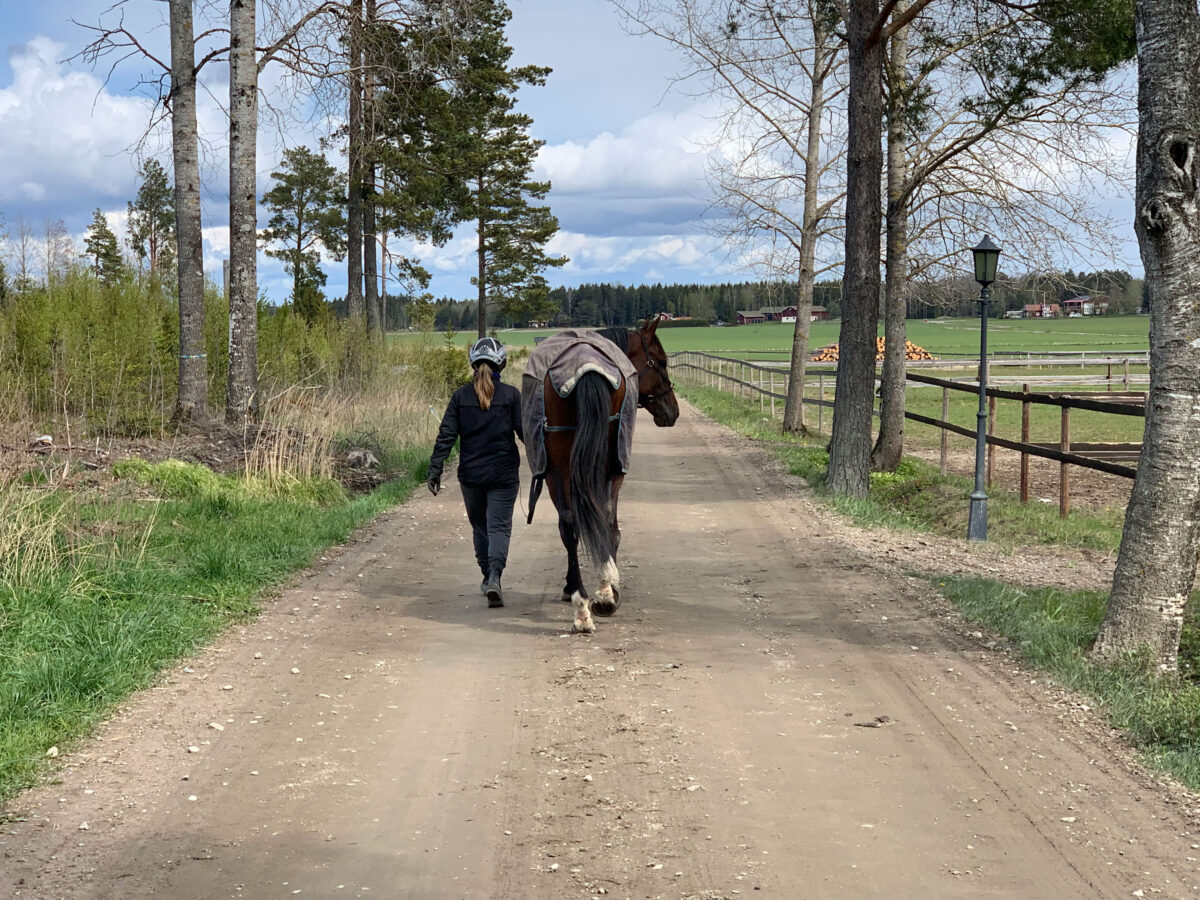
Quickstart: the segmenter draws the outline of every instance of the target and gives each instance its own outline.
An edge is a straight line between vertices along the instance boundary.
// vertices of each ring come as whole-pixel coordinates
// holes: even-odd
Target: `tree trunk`
[[[364,314],[364,305],[362,289],[363,243],[363,186],[361,157],[363,132],[361,58],[362,0],[352,0],[349,6],[350,16],[348,42],[350,56],[348,69],[349,73],[348,148],[347,262],[347,306],[351,322],[362,328]]]
[[[191,0],[171,0],[169,9],[171,44],[171,108],[176,234],[178,252],[179,356],[177,403],[171,419],[179,425],[202,422],[208,419],[208,381],[205,351],[204,318],[204,282],[197,117],[196,113],[194,43]]]
[[[477,223],[477,232],[478,244],[477,251],[478,261],[477,278],[478,286],[477,337],[481,338],[487,335],[487,318],[486,269],[486,222],[481,213]],[[477,194],[482,204],[484,181],[480,175],[477,185],[478,189]]]
[[[879,0],[850,0],[847,27],[849,58],[848,139],[845,256],[840,344],[827,484],[833,492],[861,498],[868,495],[876,345],[876,320],[880,283],[879,269],[881,209],[880,186],[882,171],[881,131],[882,101],[881,73],[882,53],[878,36],[872,34],[879,18]]]
[[[803,435],[808,433],[804,411],[804,395],[811,323],[813,291],[815,276],[811,249],[807,263],[804,258],[805,252],[802,245],[796,298],[797,316],[793,336],[790,371],[783,421],[783,431]]]
[[[825,105],[823,73],[827,71],[830,52],[826,46],[827,37],[818,21],[814,21],[815,46],[807,123],[807,142],[805,162],[805,186],[803,206],[797,293],[797,319],[794,328],[788,387],[783,420],[783,430],[788,433],[805,434],[804,395],[809,346],[813,297],[815,251],[820,224],[819,205],[820,154],[823,116]]]
[[[885,355],[881,377],[881,406],[879,432],[871,460],[872,468],[892,473],[899,466],[903,451],[905,401],[908,222],[910,207],[906,190],[907,154],[905,120],[906,116],[908,47],[906,26],[897,31],[889,43],[890,66],[887,148],[887,199],[885,277],[884,291]],[[897,5],[897,12],[903,12],[908,3],[904,2]]]
[[[363,130],[361,162],[363,177],[363,263],[364,299],[369,333],[382,335],[383,329],[380,306],[378,279],[375,191],[376,168],[372,155],[375,137],[374,80],[370,49],[364,43],[362,57],[364,62],[363,85]],[[366,0],[366,24],[368,28],[374,23],[376,15],[376,0]]]
[[[256,274],[257,234],[256,140],[257,136],[257,57],[255,49],[255,0],[230,0],[230,144],[229,148],[230,232],[229,357],[225,417],[229,424],[240,424],[257,418],[257,279]]]
[[[1195,263],[1200,257],[1200,88],[1194,80],[1200,60],[1200,25],[1195,0],[1138,0],[1137,11],[1139,78],[1139,132],[1137,149],[1135,223],[1149,297],[1151,378],[1143,447],[1128,508],[1107,613],[1092,653],[1096,659],[1110,661],[1127,652],[1148,648],[1151,661],[1164,671],[1175,670],[1184,611],[1194,581],[1200,516],[1200,472],[1194,460],[1200,441],[1200,269]]]

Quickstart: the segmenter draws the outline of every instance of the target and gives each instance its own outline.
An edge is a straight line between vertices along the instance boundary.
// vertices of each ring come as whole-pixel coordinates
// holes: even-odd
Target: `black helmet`
[[[499,341],[491,337],[484,337],[476,341],[469,353],[469,362],[473,368],[483,362],[491,363],[498,371],[503,370],[507,361],[507,354],[505,349]]]

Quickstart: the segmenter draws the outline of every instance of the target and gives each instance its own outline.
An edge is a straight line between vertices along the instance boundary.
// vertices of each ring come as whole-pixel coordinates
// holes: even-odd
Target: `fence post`
[[[1060,467],[1060,517],[1067,517],[1070,507],[1069,469],[1067,462],[1061,462]],[[1060,450],[1065,453],[1070,452],[1070,407],[1062,406],[1060,442]]]
[[[1130,362],[1128,358],[1124,359],[1123,390],[1128,392],[1130,388]]]
[[[1021,433],[1021,443],[1028,443],[1030,435],[1030,413],[1031,405],[1028,399],[1029,385],[1023,383],[1022,388],[1026,397],[1022,402]],[[1022,452],[1020,462],[1020,498],[1022,503],[1028,503],[1029,497],[1029,462],[1030,458],[1028,453]]]
[[[995,444],[987,444],[987,468],[986,472],[987,476],[986,483],[989,488],[992,486],[995,451]],[[988,398],[988,410],[989,414],[988,421],[987,434],[989,437],[994,436],[996,403],[996,399],[993,395]]]
[[[1111,391],[1112,373],[1112,365],[1111,360],[1107,366],[1106,387],[1106,391]]]
[[[771,396],[771,414],[772,422],[775,418],[775,410],[776,376],[775,370],[771,369],[771,376],[770,388]]]
[[[947,473],[948,439],[949,432],[943,428],[940,431],[940,458],[939,469],[940,475],[944,477]],[[943,386],[942,393],[942,422],[948,421],[949,415],[949,389]]]
[[[818,372],[819,395],[818,416],[818,433],[823,433],[824,403],[824,383],[823,372]]]
[[[765,406],[764,383],[763,372],[758,371],[756,381],[758,388],[760,403],[760,418],[765,411]]]

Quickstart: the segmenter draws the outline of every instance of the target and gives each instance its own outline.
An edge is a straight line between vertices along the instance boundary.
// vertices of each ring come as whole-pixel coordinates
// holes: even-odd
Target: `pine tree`
[[[94,274],[105,283],[111,283],[119,277],[123,269],[123,262],[117,237],[110,228],[100,208],[96,208],[84,241],[86,254],[92,261]]]
[[[408,242],[443,246],[453,235],[453,228],[465,218],[466,189],[458,170],[462,164],[458,135],[462,127],[456,116],[453,67],[462,63],[454,55],[462,34],[470,32],[472,17],[459,18],[459,10],[446,10],[444,18],[436,14],[440,3],[430,0],[423,15],[414,15],[404,28],[375,21],[366,34],[366,51],[373,64],[369,140],[364,152],[379,171],[364,199],[377,234],[393,234]],[[428,286],[429,276],[416,260],[392,250],[385,260],[409,292]]]
[[[267,255],[281,260],[293,278],[292,301],[296,311],[311,325],[319,313],[321,301],[320,287],[325,284],[326,276],[319,264],[321,247],[340,259],[345,252],[345,189],[340,174],[322,156],[305,147],[285,151],[281,169],[271,174],[275,185],[262,196],[262,203],[274,213],[260,236],[265,243],[279,245],[266,250]]]
[[[509,67],[512,52],[503,31],[512,14],[501,0],[479,0],[476,31],[467,45],[466,65],[456,109],[463,126],[463,173],[469,194],[464,211],[476,223],[478,267],[472,282],[478,289],[478,335],[486,334],[488,306],[495,303],[505,316],[513,320],[544,315],[552,309],[542,269],[567,263],[566,257],[548,257],[544,247],[558,230],[558,222],[547,206],[535,205],[548,194],[550,183],[530,180],[534,159],[542,143],[528,134],[533,119],[515,111],[517,90],[524,85],[543,85],[550,69],[536,66]]]
[[[175,225],[174,192],[164,168],[157,160],[146,160],[139,173],[141,181],[135,200],[128,204],[128,222],[129,242],[139,261],[148,263],[151,278],[158,277],[162,269],[169,269],[175,259]]]

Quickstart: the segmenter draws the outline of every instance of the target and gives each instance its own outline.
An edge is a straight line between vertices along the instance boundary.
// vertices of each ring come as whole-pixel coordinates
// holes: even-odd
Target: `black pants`
[[[469,520],[472,527],[475,554],[481,571],[487,575],[492,565],[496,565],[502,570],[506,564],[511,536],[513,512],[520,483],[507,485],[489,485],[477,486],[460,484]]]

